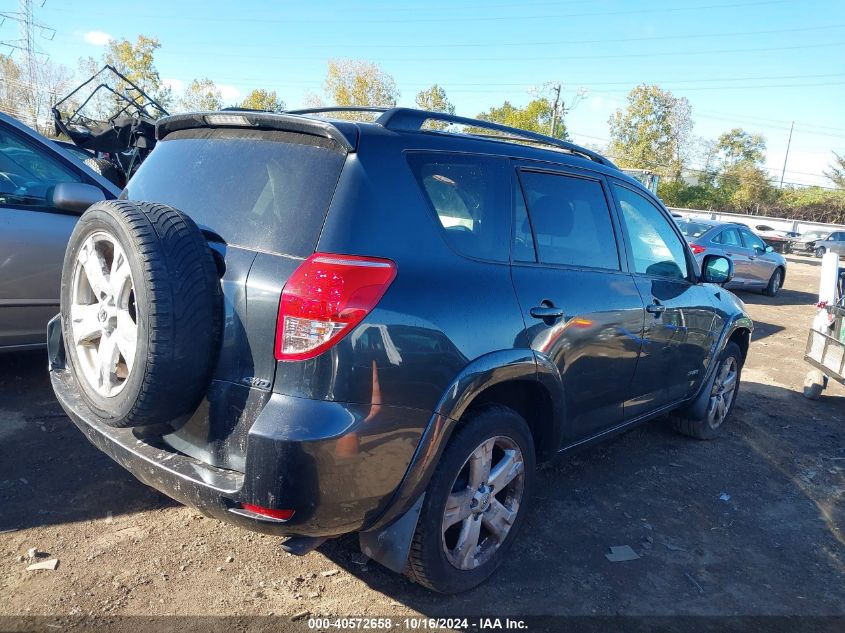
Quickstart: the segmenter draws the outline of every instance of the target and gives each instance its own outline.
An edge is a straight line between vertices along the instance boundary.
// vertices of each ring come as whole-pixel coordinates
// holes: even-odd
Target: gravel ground
[[[180,614],[207,615],[403,615],[455,616],[460,614],[565,615],[845,615],[845,389],[833,383],[818,402],[805,401],[800,392],[808,367],[801,358],[813,314],[819,267],[816,260],[792,258],[783,292],[775,300],[756,294],[741,294],[757,326],[731,428],[720,440],[702,443],[677,436],[660,420],[542,469],[526,526],[508,562],[483,587],[455,597],[436,596],[360,555],[355,537],[331,541],[302,559],[282,553],[277,539],[236,529],[181,506],[143,485],[87,443],[58,407],[49,386],[43,353],[0,355],[0,615],[94,616]],[[27,571],[31,547],[60,562],[54,571]],[[641,558],[613,564],[603,556],[614,545],[630,545]]]

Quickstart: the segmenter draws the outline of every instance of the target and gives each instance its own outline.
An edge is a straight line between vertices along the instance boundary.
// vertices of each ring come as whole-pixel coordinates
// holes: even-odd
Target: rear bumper
[[[333,536],[367,529],[388,512],[399,497],[397,493],[432,414],[412,409],[320,401],[273,394],[248,432],[244,472],[216,467],[180,452],[161,442],[152,443],[131,429],[116,429],[101,423],[83,401],[72,373],[58,364],[51,365],[51,384],[63,409],[89,440],[141,481],[172,498],[207,515],[250,530],[273,535]],[[242,503],[277,509],[294,509],[294,516],[283,524],[234,513]]]

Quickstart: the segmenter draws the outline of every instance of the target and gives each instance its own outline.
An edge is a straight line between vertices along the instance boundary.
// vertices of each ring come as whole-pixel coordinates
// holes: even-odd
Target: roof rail
[[[409,108],[396,107],[382,110],[384,112],[375,122],[388,129],[396,131],[421,131],[424,123],[431,120],[463,125],[471,127],[498,131],[506,134],[510,137],[502,140],[511,140],[527,141],[554,147],[582,156],[600,164],[613,168],[618,168],[611,161],[597,153],[578,145],[549,136],[496,123],[438,112],[420,110]]]
[[[285,111],[284,114],[304,115],[337,112],[368,112],[382,114],[374,122],[385,128],[394,131],[425,131],[421,128],[425,122],[431,120],[502,132],[506,135],[466,134],[468,135],[510,141],[527,142],[554,147],[583,157],[603,165],[616,169],[619,168],[608,159],[593,151],[570,142],[545,135],[496,123],[439,112],[400,107],[350,106],[329,106]]]
[[[291,110],[286,110],[284,114],[293,114],[297,115],[326,113],[333,112],[361,112],[384,113],[392,109],[388,107],[366,106],[330,106],[326,107],[320,107]]]

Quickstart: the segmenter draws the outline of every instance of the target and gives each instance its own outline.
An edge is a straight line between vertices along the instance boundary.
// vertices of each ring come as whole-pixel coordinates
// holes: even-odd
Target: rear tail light
[[[689,245],[694,255],[698,255],[706,250],[705,247],[698,245],[694,243],[690,243]]]
[[[282,291],[277,326],[275,357],[279,360],[302,360],[315,357],[335,344],[358,324],[378,303],[395,277],[396,265],[391,260],[359,256],[316,253],[303,262],[292,275]]]

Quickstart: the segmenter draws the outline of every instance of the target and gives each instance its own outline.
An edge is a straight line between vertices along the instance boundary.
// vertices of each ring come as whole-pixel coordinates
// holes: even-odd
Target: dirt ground
[[[541,470],[526,526],[508,562],[483,587],[451,598],[432,594],[360,555],[355,537],[328,542],[302,559],[282,553],[276,538],[253,534],[204,517],[144,486],[89,444],[62,413],[50,390],[44,353],[0,355],[0,615],[298,614],[375,615],[425,614],[430,616],[579,614],[630,615],[845,615],[845,389],[833,383],[817,403],[802,398],[802,383],[808,368],[802,359],[818,283],[818,260],[792,258],[784,290],[775,300],[756,294],[740,294],[757,325],[732,425],[723,438],[709,443],[676,436],[663,421],[656,421]],[[60,560],[56,571],[26,571],[30,547]],[[614,545],[630,545],[642,558],[611,564],[603,555]]]

